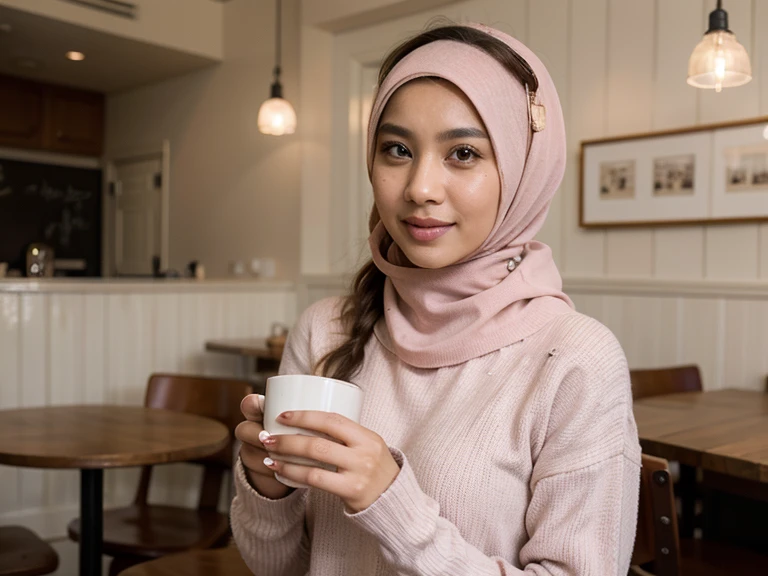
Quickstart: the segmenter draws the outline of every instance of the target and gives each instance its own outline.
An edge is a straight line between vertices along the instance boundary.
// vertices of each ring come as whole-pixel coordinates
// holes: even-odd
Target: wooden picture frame
[[[768,116],[733,122],[583,141],[580,150],[579,209],[579,225],[586,228],[674,226],[768,221]]]

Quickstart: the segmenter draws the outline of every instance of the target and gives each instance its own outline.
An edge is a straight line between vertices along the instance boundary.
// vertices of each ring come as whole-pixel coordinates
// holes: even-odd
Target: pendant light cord
[[[274,81],[271,86],[271,98],[282,98],[282,86],[280,82],[281,68],[281,26],[282,22],[281,5],[281,0],[276,0],[276,42],[275,65],[273,72],[274,76]]]
[[[279,74],[281,62],[281,0],[276,0],[276,64],[276,68],[277,74]]]

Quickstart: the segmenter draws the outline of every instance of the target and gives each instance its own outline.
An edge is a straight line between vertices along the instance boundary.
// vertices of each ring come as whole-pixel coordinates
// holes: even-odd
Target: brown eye
[[[465,146],[455,149],[452,155],[458,162],[463,163],[469,163],[478,157],[477,153],[470,147]]]
[[[409,151],[403,144],[398,143],[394,143],[388,142],[383,145],[382,148],[383,153],[394,158],[399,159],[407,158],[411,155]]]
[[[471,150],[466,148],[464,148],[457,151],[457,158],[461,161],[468,161],[472,159],[473,154]]]
[[[392,147],[393,154],[398,157],[407,157],[408,153],[408,150],[402,145],[396,145]]]

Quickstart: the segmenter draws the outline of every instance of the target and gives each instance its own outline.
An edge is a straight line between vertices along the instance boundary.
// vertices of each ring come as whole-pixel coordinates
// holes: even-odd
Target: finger
[[[345,479],[341,473],[329,471],[319,467],[313,466],[305,466],[282,461],[275,458],[271,458],[273,463],[268,466],[270,470],[289,480],[302,484],[317,488],[338,496],[345,499],[349,490]]]
[[[240,408],[243,415],[247,420],[254,422],[263,422],[263,417],[264,403],[265,399],[263,395],[255,394],[251,394],[246,396],[245,396],[241,402]]]
[[[300,434],[268,435],[264,433],[262,437],[263,445],[276,460],[286,456],[306,458],[335,466],[342,469],[348,469],[354,464],[354,454],[349,447],[328,439]]]
[[[323,433],[349,446],[359,445],[364,439],[368,430],[351,420],[337,413],[318,411],[290,411],[281,413],[276,420],[282,424]]]
[[[273,471],[264,464],[264,459],[268,456],[266,451],[251,445],[245,444],[240,448],[240,457],[244,467],[253,472],[262,475],[271,477],[274,475]]]
[[[262,443],[258,435],[264,430],[260,422],[252,422],[247,420],[238,424],[235,430],[235,437],[241,442],[245,444],[250,444],[260,448],[263,447]]]

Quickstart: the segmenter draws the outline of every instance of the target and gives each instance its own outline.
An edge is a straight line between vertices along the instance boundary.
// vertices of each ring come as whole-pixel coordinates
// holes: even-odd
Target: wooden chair
[[[655,369],[644,369],[630,370],[633,399],[639,399],[652,396],[688,392],[702,392],[702,380],[698,366],[694,365],[683,366]]]
[[[237,548],[229,547],[212,550],[197,550],[184,553],[171,555],[155,560],[134,566],[120,573],[120,576],[170,576],[187,575],[214,576],[218,575],[235,576],[253,576],[243,560]]]
[[[0,576],[35,576],[53,573],[58,568],[59,562],[58,555],[52,547],[29,529],[19,526],[0,526]]]
[[[152,466],[143,467],[134,503],[128,507],[105,511],[103,522],[104,530],[103,553],[114,557],[110,569],[111,576],[134,564],[184,550],[212,548],[225,544],[229,535],[228,516],[217,511],[224,476],[232,470],[233,462],[234,428],[242,421],[240,406],[242,398],[251,393],[251,385],[246,381],[181,375],[155,374],[150,377],[146,391],[145,406],[193,414],[213,418],[225,424],[230,429],[230,442],[218,454],[193,462],[203,466],[204,471],[197,509],[160,505],[152,505],[147,502],[152,470]],[[69,537],[79,541],[80,524],[77,518],[69,523]]]
[[[768,565],[768,557],[740,547],[730,546],[717,542],[687,539],[681,540],[678,534],[673,491],[667,461],[643,454],[637,530],[630,574],[662,576],[722,576],[764,574]]]
[[[642,369],[630,370],[630,378],[634,400],[653,396],[687,392],[701,392],[703,388],[700,371],[697,365],[686,365],[674,367],[651,369]],[[681,536],[688,538],[693,537],[696,520],[696,502],[701,496],[697,491],[696,469],[691,466],[681,464],[679,478],[675,478],[675,490],[681,504]]]

